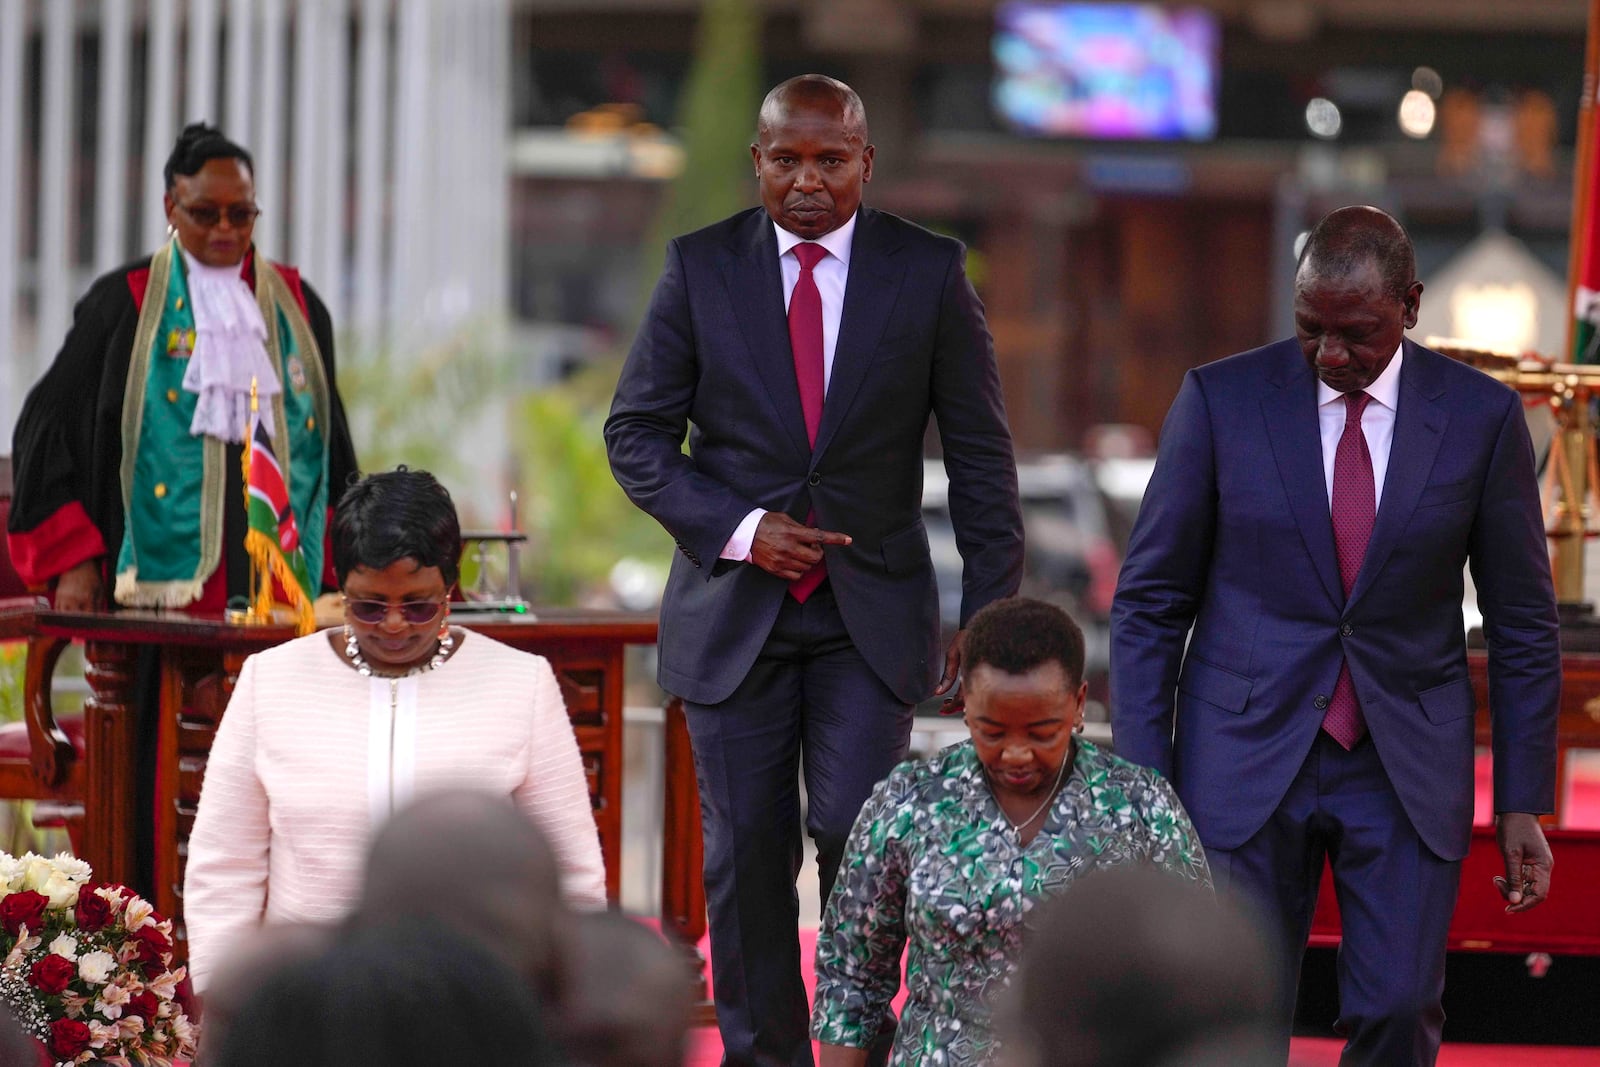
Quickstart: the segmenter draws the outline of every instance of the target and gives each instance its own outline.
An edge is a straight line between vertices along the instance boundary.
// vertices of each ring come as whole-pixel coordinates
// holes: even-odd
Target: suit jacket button
[[[813,471],[808,478],[808,485],[814,487],[820,484],[821,480],[821,475],[817,472]]]
[[[1321,710],[1325,710],[1329,704],[1329,700],[1328,696],[1319,693],[1314,699],[1313,703],[1316,709]]]
[[[1340,634],[1345,637],[1349,637],[1354,633],[1353,628],[1350,624],[1346,623],[1340,626]]]

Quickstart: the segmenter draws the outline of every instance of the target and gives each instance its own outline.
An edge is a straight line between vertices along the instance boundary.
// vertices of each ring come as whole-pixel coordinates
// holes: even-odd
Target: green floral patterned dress
[[[905,1002],[890,1064],[951,1066],[987,1064],[998,1049],[989,1024],[995,995],[1005,988],[1019,953],[1030,911],[1094,869],[1125,863],[1151,863],[1210,888],[1211,876],[1197,835],[1171,786],[1160,776],[1079,739],[1073,765],[1038,834],[1025,846],[997,805],[970,741],[950,746],[928,760],[904,762],[880,783],[858,817],[818,937],[812,1035],[826,1044],[867,1047],[899,987],[899,962],[908,943]]]

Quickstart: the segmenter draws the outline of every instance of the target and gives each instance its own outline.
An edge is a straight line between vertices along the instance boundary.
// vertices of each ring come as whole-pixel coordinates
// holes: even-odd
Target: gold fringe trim
[[[245,547],[260,576],[252,607],[258,618],[269,619],[275,605],[271,582],[275,577],[289,598],[289,606],[296,614],[296,634],[303,636],[313,633],[316,628],[314,610],[282,553],[280,546],[264,533],[254,528],[246,532]]]
[[[162,582],[139,582],[136,568],[117,574],[114,595],[117,603],[126,607],[147,608],[180,608],[195,602],[203,591],[204,581],[199,579],[178,580]]]

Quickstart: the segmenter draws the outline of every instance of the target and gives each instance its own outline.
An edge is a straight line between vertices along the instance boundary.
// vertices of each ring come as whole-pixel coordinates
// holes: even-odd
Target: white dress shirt
[[[1399,392],[1400,371],[1403,359],[1403,342],[1383,372],[1365,391],[1371,399],[1364,409],[1361,423],[1372,461],[1376,506],[1381,507],[1385,480],[1393,439]],[[1346,421],[1346,408],[1342,394],[1319,380],[1317,385],[1319,425],[1326,490],[1331,512],[1336,451]]]
[[[822,246],[828,253],[813,267],[813,276],[820,295],[823,321],[824,397],[829,386],[841,319],[854,231],[857,215],[853,214],[846,223],[812,242]],[[792,250],[805,240],[774,223],[786,312],[800,273],[800,265]],[[756,508],[746,515],[720,554],[721,558],[745,561],[750,559],[755,530],[766,509]]]

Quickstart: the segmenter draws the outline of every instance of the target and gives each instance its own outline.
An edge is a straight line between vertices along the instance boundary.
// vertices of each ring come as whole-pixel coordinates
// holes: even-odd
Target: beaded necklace
[[[447,660],[456,642],[447,625],[441,628],[434,654],[424,663],[416,665],[397,675],[378,675],[387,678],[403,678],[436,670]],[[361,654],[353,628],[347,624],[344,628],[345,644],[345,653],[352,666],[362,677],[371,677],[376,673]]]

